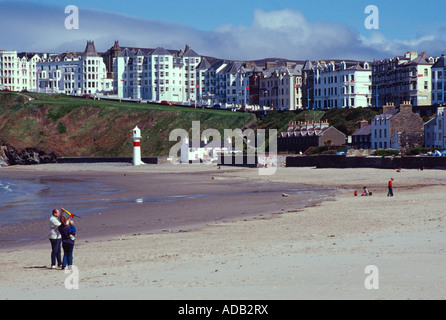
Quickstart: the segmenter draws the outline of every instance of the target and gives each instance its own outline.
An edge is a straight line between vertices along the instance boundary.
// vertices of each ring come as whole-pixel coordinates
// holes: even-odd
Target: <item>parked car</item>
[[[168,105],[172,105],[174,104],[165,100],[164,100],[159,103],[163,104]]]
[[[221,109],[221,105],[219,104],[215,104],[213,107],[213,108],[220,109]]]
[[[88,94],[83,94],[82,97],[88,99],[92,97]]]

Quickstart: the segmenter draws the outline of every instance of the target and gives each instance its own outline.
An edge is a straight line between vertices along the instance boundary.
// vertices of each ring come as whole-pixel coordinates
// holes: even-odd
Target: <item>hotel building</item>
[[[323,61],[317,63],[314,68],[313,89],[314,89],[313,102],[313,109],[348,108],[367,107],[371,106],[372,88],[372,71],[368,62],[347,62],[343,61],[339,63],[332,62],[326,63]]]
[[[60,93],[75,95],[81,95],[86,94],[91,95],[108,92],[112,90],[112,82],[107,79],[106,67],[102,57],[97,54],[93,41],[88,41],[84,53],[69,52],[59,55],[53,55],[43,59],[37,63],[37,81],[38,85],[37,92]]]

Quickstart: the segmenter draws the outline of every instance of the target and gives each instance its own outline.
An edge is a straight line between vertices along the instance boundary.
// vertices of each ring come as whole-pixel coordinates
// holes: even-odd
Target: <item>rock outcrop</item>
[[[37,150],[33,148],[27,148],[21,151],[19,151],[14,148],[10,146],[0,146],[0,166],[17,165],[28,165],[37,164],[52,163],[56,163],[57,157],[55,154],[47,154],[41,151]]]

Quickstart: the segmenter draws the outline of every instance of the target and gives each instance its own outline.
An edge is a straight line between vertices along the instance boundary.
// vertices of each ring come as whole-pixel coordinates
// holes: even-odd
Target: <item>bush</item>
[[[311,147],[307,149],[304,153],[306,155],[314,155],[331,154],[335,154],[337,153],[337,149],[331,146],[318,146],[316,147]]]
[[[415,156],[420,154],[423,153],[433,152],[438,149],[426,148],[421,146],[416,148],[415,148],[408,151],[407,152],[406,154]]]
[[[66,133],[67,132],[67,128],[63,124],[59,122],[57,128],[59,133],[62,134]]]
[[[372,155],[377,156],[388,157],[399,156],[400,154],[400,152],[396,150],[392,149],[378,149],[380,150],[375,150],[372,154]]]

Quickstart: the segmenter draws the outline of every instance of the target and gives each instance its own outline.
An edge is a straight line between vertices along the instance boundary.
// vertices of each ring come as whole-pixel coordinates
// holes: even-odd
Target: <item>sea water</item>
[[[92,196],[92,194],[105,196],[111,193],[120,192],[121,190],[95,182],[90,182],[74,179],[53,179],[49,178],[21,179],[10,179],[0,178],[0,225],[16,223],[31,219],[35,219],[46,218],[50,216],[53,209],[64,207],[69,210],[75,206],[76,210],[75,214],[80,216],[91,213],[99,208],[91,205],[92,200],[80,200],[84,197]]]
[[[127,197],[120,196],[119,193],[124,191],[100,182],[69,178],[46,178],[20,179],[10,179],[0,178],[0,226],[8,224],[20,223],[26,220],[48,218],[54,208],[63,207],[79,216],[100,212],[106,208],[125,203],[148,203],[173,202],[188,199],[197,199],[209,197],[245,195],[271,192],[307,195],[308,201],[325,198],[320,190],[308,189],[302,186],[295,188],[283,188],[283,186],[271,186],[258,188],[256,186],[247,184],[246,189],[233,192],[216,194],[212,193],[184,194],[178,194],[161,196]]]

